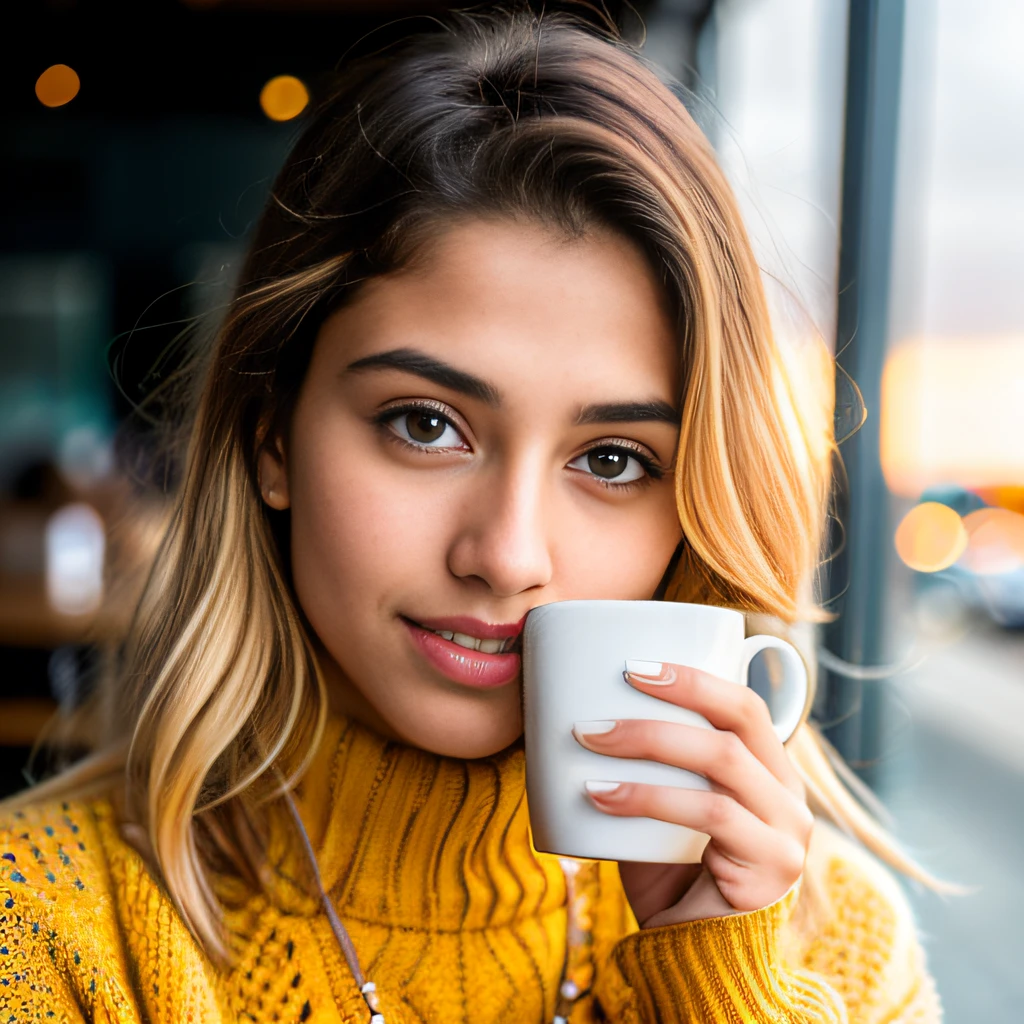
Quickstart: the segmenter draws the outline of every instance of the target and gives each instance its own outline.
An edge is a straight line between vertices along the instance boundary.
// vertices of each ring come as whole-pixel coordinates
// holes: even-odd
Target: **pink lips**
[[[522,660],[516,652],[493,654],[472,650],[445,639],[431,630],[442,630],[461,633],[482,639],[502,639],[520,636],[526,616],[518,622],[510,624],[490,624],[466,615],[416,621],[402,618],[417,649],[431,665],[452,681],[467,686],[483,689],[500,687],[514,680],[519,674]]]

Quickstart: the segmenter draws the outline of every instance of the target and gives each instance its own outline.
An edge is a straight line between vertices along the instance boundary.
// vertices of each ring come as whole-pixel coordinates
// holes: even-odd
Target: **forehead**
[[[409,268],[368,281],[354,302],[329,318],[322,334],[344,348],[345,363],[400,345],[421,350],[495,382],[503,393],[519,388],[577,392],[637,390],[672,402],[678,387],[678,341],[661,287],[638,246],[610,230],[596,229],[573,240],[547,226],[527,220],[464,220],[443,228],[424,245]]]

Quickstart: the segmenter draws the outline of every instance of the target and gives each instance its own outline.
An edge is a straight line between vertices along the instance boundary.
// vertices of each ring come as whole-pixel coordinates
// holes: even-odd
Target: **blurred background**
[[[910,889],[950,1021],[1020,1022],[1024,1000],[1024,877],[1024,294],[1024,5],[1015,0],[640,0],[606,6],[669,74],[717,148],[743,205],[783,342],[795,368],[814,372],[811,343],[823,338],[836,357],[837,420],[846,472],[824,594],[838,618],[821,632],[822,683],[814,714],[829,738],[891,811],[896,834],[932,871],[977,889],[950,899]],[[5,100],[0,231],[0,793],[23,787],[30,748],[59,702],[72,707],[84,697],[105,644],[117,636],[154,546],[173,470],[158,455],[158,431],[138,404],[174,375],[179,332],[190,323],[216,322],[251,227],[307,106],[338,59],[370,32],[380,44],[422,26],[449,4],[408,0],[153,0],[144,5],[90,0],[41,0],[23,7],[0,73]]]

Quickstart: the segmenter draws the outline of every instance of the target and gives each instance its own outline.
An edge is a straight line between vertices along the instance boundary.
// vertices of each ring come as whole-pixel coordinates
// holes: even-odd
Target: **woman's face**
[[[316,636],[333,705],[383,733],[436,753],[466,758],[495,754],[521,735],[519,654],[513,644],[531,607],[565,599],[644,599],[652,597],[681,536],[674,502],[672,468],[678,435],[678,353],[672,324],[655,279],[639,249],[616,234],[597,230],[574,242],[539,224],[508,220],[459,221],[436,239],[411,269],[369,281],[352,304],[330,316],[319,332],[283,454],[261,456],[261,488],[269,505],[291,508],[291,557],[295,591]]]

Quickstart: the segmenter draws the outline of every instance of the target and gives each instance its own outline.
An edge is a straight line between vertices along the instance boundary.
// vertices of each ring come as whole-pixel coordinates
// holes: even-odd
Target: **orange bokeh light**
[[[46,69],[38,78],[35,84],[35,93],[39,101],[45,106],[53,108],[65,105],[76,97],[80,89],[80,79],[77,73],[70,67],[64,64],[55,64]]]
[[[908,339],[889,353],[883,375],[881,401],[881,462],[886,481],[893,493],[914,498],[930,487],[954,485],[973,490],[1011,485],[1024,486],[1024,402],[1024,336],[1006,336]]]
[[[267,117],[275,121],[286,121],[295,118],[305,109],[309,102],[309,93],[304,83],[299,79],[290,75],[279,75],[269,80],[263,87],[260,94],[260,105]]]
[[[1008,485],[985,488],[979,488],[975,491],[981,499],[987,505],[1009,510],[1024,514],[1024,486],[1016,486]]]
[[[965,568],[979,575],[995,575],[1013,571],[1024,566],[1024,515],[1001,508],[984,508],[971,513],[963,519],[963,523],[968,536],[967,546],[960,559],[960,564]]]
[[[920,572],[935,572],[948,568],[961,556],[967,546],[968,534],[960,517],[953,509],[936,502],[925,502],[911,509],[899,524],[895,534],[895,547],[902,561],[910,568]]]

